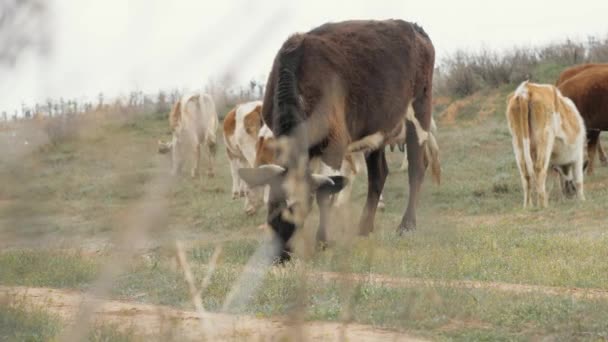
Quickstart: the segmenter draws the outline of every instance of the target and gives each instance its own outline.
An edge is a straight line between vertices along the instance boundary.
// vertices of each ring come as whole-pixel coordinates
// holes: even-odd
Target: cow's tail
[[[518,143],[522,148],[526,169],[530,175],[534,174],[533,156],[535,155],[535,144],[534,140],[531,114],[530,107],[530,96],[527,87],[527,82],[523,82],[514,95],[513,101],[516,103],[510,107],[511,112],[510,115],[514,123],[514,129],[518,131],[516,132]]]
[[[179,124],[181,120],[181,99],[178,99],[174,105],[169,115],[169,123],[172,130],[175,130]]]
[[[431,168],[432,178],[435,184],[439,185],[441,180],[441,166],[439,158],[439,147],[437,143],[435,135],[436,133],[436,126],[434,130],[432,128],[428,136],[428,139],[425,143],[425,156]],[[433,121],[431,127],[435,126]]]

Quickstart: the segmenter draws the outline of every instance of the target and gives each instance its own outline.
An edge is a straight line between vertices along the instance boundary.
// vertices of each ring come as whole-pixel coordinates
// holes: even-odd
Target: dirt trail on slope
[[[179,336],[178,340],[200,340],[204,339],[216,341],[235,340],[276,341],[295,340],[302,336],[304,340],[334,341],[426,341],[407,334],[374,328],[370,326],[355,324],[344,325],[340,323],[322,322],[305,322],[297,330],[284,318],[259,319],[251,316],[210,313],[204,314],[211,329],[204,333],[197,312],[179,310],[168,307],[87,297],[82,292],[45,288],[10,287],[0,286],[0,298],[5,296],[17,302],[41,308],[72,323],[85,299],[93,301],[95,305],[92,320],[96,322],[112,323],[125,328],[133,328],[140,334],[151,336],[164,336],[169,325],[174,336]]]
[[[365,283],[393,288],[409,288],[432,287],[457,288],[470,289],[495,290],[504,292],[519,293],[523,294],[528,293],[537,293],[556,296],[558,295],[567,296],[583,299],[608,299],[608,289],[565,287],[561,287],[521,284],[517,284],[498,282],[459,280],[438,280],[418,278],[407,278],[393,277],[377,274],[350,274],[330,272],[311,272],[310,276],[326,281],[347,281]]]

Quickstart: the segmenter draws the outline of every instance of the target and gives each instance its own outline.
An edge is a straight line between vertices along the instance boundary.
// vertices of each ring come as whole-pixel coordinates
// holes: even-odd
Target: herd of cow
[[[383,206],[382,193],[388,170],[385,154],[385,145],[405,147],[409,184],[409,197],[407,207],[397,230],[399,234],[416,228],[416,205],[425,170],[430,167],[434,181],[439,183],[441,171],[435,124],[431,115],[431,98],[435,51],[430,38],[419,25],[399,20],[380,21],[351,21],[325,24],[306,33],[289,36],[276,56],[268,79],[264,100],[238,104],[223,120],[223,135],[232,177],[232,198],[245,197],[245,212],[252,215],[265,202],[267,206],[267,221],[279,246],[279,262],[290,258],[289,240],[302,221],[297,219],[299,213],[306,215],[315,199],[321,215],[316,239],[322,244],[326,241],[325,227],[332,208],[348,201],[355,175],[366,169],[368,181],[367,199],[359,224],[359,234],[366,235],[373,231],[376,209]],[[602,111],[608,111],[608,65],[588,64],[564,70],[555,86],[523,82],[508,98],[507,117],[524,192],[524,207],[534,203],[532,194],[536,194],[537,204],[548,205],[545,184],[548,172],[553,169],[559,175],[562,194],[583,199],[583,169],[585,165],[584,144],[588,141],[588,172],[592,172],[595,150],[599,148],[601,160],[605,163],[606,157],[598,142],[599,132],[608,128],[608,116],[602,116]],[[217,113],[210,95],[198,93],[185,96],[175,104],[169,116],[173,136],[170,142],[159,141],[159,152],[172,154],[172,173],[179,173],[188,154],[193,157],[192,177],[199,173],[200,148],[205,147],[209,160],[209,175],[213,175],[213,161],[216,147]]]

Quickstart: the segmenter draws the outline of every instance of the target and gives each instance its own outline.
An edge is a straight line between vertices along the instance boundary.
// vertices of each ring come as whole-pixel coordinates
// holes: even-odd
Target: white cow
[[[183,96],[179,101],[175,103],[169,116],[169,121],[172,132],[172,141],[168,143],[159,141],[158,153],[163,153],[172,152],[172,175],[179,173],[188,155],[192,156],[194,164],[191,170],[191,176],[195,177],[199,174],[201,144],[205,146],[208,158],[208,177],[214,177],[214,158],[216,151],[216,133],[218,126],[218,119],[215,105],[211,96],[204,93],[192,93]]]
[[[519,169],[523,188],[524,198],[523,204],[524,208],[535,204],[532,197],[536,197],[538,206],[548,207],[548,198],[545,187],[549,166],[559,172],[563,194],[567,196],[576,195],[579,200],[584,200],[583,181],[583,170],[585,135],[585,126],[582,118],[573,102],[561,94],[557,88],[551,85],[537,84],[525,81],[509,96],[506,113],[509,129],[512,135],[512,142],[517,164]]]

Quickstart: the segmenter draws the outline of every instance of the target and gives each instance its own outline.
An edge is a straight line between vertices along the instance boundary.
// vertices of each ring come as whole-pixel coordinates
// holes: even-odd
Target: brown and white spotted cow
[[[348,203],[351,195],[354,181],[358,173],[366,173],[365,162],[365,156],[363,152],[353,152],[346,155],[339,169],[334,169],[324,163],[318,158],[311,160],[311,172],[326,176],[344,176],[348,181],[345,186],[332,200],[333,205],[340,207]],[[264,125],[260,131],[256,148],[257,153],[256,158],[255,167],[277,163],[274,157],[275,153],[274,146],[276,144],[274,135],[268,126]],[[379,210],[385,207],[383,195],[381,193],[378,205]],[[267,197],[264,201],[267,202]]]
[[[172,140],[169,142],[158,141],[158,152],[162,154],[172,152],[172,174],[175,175],[180,172],[185,161],[191,156],[193,164],[191,171],[191,177],[196,177],[199,173],[201,146],[205,147],[208,160],[208,177],[214,177],[214,158],[216,151],[216,133],[218,126],[218,118],[214,102],[210,95],[203,93],[193,93],[184,96],[174,104],[169,116],[169,121],[172,132]]]
[[[258,135],[263,124],[261,116],[262,101],[253,101],[238,105],[228,113],[224,120],[223,127],[223,136],[230,165],[232,180],[232,198],[245,197],[245,210],[247,214],[254,214],[262,203],[261,191],[259,188],[249,189],[246,183],[242,181],[238,173],[238,169],[246,167],[254,167],[256,159],[256,144],[258,140]]]
[[[426,147],[425,154],[425,165],[431,164],[431,168],[434,170],[432,174],[436,183],[440,183],[440,172],[441,174],[439,159],[437,155],[439,148],[436,140],[437,132],[437,127],[434,118],[431,118],[431,122],[429,134],[429,143]],[[407,170],[408,166],[407,155],[407,150],[404,148],[405,144],[407,131],[404,124],[404,128],[396,139],[396,144],[399,145],[399,149],[404,153],[404,157],[400,169],[402,171]],[[395,144],[391,144],[391,151],[393,150]]]
[[[556,84],[564,96],[570,98],[575,104],[585,122],[587,133],[587,146],[588,158],[587,173],[592,174],[594,170],[595,152],[599,152],[599,158],[603,165],[608,164],[606,154],[602,148],[599,139],[600,132],[608,129],[608,64],[584,64],[569,68],[562,72]]]
[[[549,204],[545,186],[549,166],[556,169],[560,176],[560,182],[563,194],[571,198],[575,193],[579,200],[584,200],[583,181],[584,148],[585,138],[585,126],[582,118],[573,102],[562,94],[554,85],[535,84],[525,81],[509,96],[506,114],[510,131],[513,137],[512,141],[517,164],[520,172],[524,196],[524,208],[535,204],[545,207]],[[533,200],[532,193],[536,193],[536,201]]]
[[[339,169],[352,144],[353,151],[373,147],[366,155],[368,182],[367,200],[359,225],[359,234],[366,235],[373,231],[376,209],[388,172],[384,148],[405,118],[409,130],[416,133],[407,135],[409,186],[409,196],[407,208],[397,229],[399,233],[416,228],[416,206],[425,171],[424,157],[431,117],[432,80],[435,54],[434,47],[427,33],[418,25],[400,20],[355,20],[326,24],[302,34],[296,34],[287,39],[276,56],[267,84],[262,114],[264,120],[279,141],[278,165],[238,170],[249,184],[269,184],[271,189],[268,205],[268,221],[274,232],[280,251],[280,261],[288,260],[290,249],[288,242],[311,206],[307,204],[316,196],[320,209],[320,230],[324,229],[329,207],[323,204],[332,193],[339,192],[348,181],[340,176],[324,177],[310,173],[307,160],[317,157],[334,169]]]

